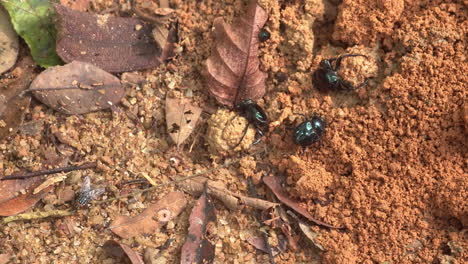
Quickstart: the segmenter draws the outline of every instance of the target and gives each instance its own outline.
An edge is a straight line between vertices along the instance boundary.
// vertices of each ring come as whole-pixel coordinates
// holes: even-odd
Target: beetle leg
[[[263,135],[264,137],[264,132],[260,129],[257,128],[256,134],[255,135],[255,139],[253,143],[251,144],[255,145],[261,142]]]
[[[243,132],[243,135],[242,135],[240,140],[238,142],[233,148],[234,149],[238,147],[243,140],[245,136],[247,133],[249,126],[250,128],[250,123],[248,123]]]
[[[359,54],[345,54],[347,55],[342,55],[337,58],[336,57],[336,61],[335,68],[333,70],[337,72],[341,66],[341,63],[342,59],[346,58],[347,57],[356,57],[361,56],[367,58],[369,58],[365,55]]]
[[[355,87],[354,89],[358,89],[359,88],[366,85],[368,83],[369,79],[368,77],[365,81]]]
[[[341,80],[339,86],[344,90],[354,90],[358,89],[363,86],[366,85],[369,80],[370,79],[366,79],[365,81],[356,86],[353,86],[350,82],[343,80]]]

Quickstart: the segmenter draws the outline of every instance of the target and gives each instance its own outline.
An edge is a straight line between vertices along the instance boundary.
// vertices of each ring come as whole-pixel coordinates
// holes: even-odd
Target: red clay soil
[[[319,95],[314,91],[307,91],[303,94],[314,93],[308,101],[287,97],[282,100],[302,104],[305,112],[309,109],[322,113],[330,122],[328,133],[323,143],[289,158],[278,160],[280,166],[288,175],[291,191],[304,201],[316,217],[347,228],[345,232],[332,230],[320,233],[319,241],[328,250],[324,255],[323,263],[466,263],[468,213],[467,200],[467,93],[466,32],[468,28],[466,6],[460,1],[358,1],[344,0],[339,9],[331,40],[351,46],[355,44],[378,46],[383,53],[379,74],[371,85],[357,90],[358,102],[351,103],[346,99],[337,106],[337,94]],[[330,203],[325,206],[313,203],[312,196],[329,192]]]
[[[305,0],[261,0],[260,4],[269,10],[269,17],[265,27],[271,32],[271,39],[260,44],[261,69],[268,73],[266,95],[259,101],[271,120],[269,131],[261,144],[254,147],[267,150],[262,155],[244,157],[239,166],[232,166],[204,176],[222,183],[231,192],[248,195],[245,177],[252,177],[262,198],[271,197],[260,179],[265,172],[278,170],[287,176],[287,189],[316,218],[336,226],[345,226],[346,230],[330,230],[316,226],[311,227],[318,235],[317,241],[327,250],[317,255],[305,238],[300,239],[297,252],[288,251],[276,257],[276,263],[388,264],[421,263],[445,264],[468,263],[467,149],[468,123],[466,40],[468,27],[466,1],[414,0]],[[180,23],[180,46],[176,49],[177,57],[168,65],[149,71],[124,75],[122,79],[138,76],[147,84],[127,85],[121,113],[98,112],[82,116],[63,116],[34,101],[25,121],[38,127],[36,133],[18,133],[0,142],[0,169],[2,174],[9,174],[20,169],[38,170],[47,162],[50,148],[74,162],[99,161],[99,170],[71,173],[65,182],[41,201],[34,211],[70,208],[59,191],[78,192],[84,175],[90,175],[94,184],[107,186],[106,199],[131,192],[133,187],[120,183],[148,176],[158,184],[165,184],[176,174],[188,175],[222,165],[226,157],[217,152],[227,150],[207,145],[215,140],[204,137],[208,115],[204,114],[198,128],[179,150],[167,134],[164,116],[164,99],[167,91],[176,90],[203,106],[215,107],[201,76],[204,62],[210,55],[213,42],[211,29],[214,18],[221,16],[228,22],[243,12],[241,0],[221,1],[204,0],[196,1],[170,0]],[[135,215],[177,187],[168,187],[157,191],[80,210],[75,216],[62,219],[15,222],[0,226],[0,253],[15,255],[18,263],[116,263],[104,254],[101,246],[109,239],[118,240],[106,227],[119,215]],[[258,210],[231,211],[216,201],[218,226],[215,263],[269,263],[268,256],[259,252],[247,242],[248,237],[259,236]],[[161,263],[178,263],[188,227],[188,216],[196,198],[188,195],[189,203],[186,210],[163,230],[152,235],[120,240],[140,253],[161,246],[169,238],[175,239],[169,248],[162,252]],[[340,73],[355,85],[370,77],[369,84],[354,91],[319,92],[312,86],[312,73],[323,59],[346,53],[363,53],[369,57],[345,58]],[[291,128],[315,113],[321,115],[328,123],[327,132],[320,143],[304,148],[294,145]],[[110,10],[127,12],[129,7],[107,0],[91,2],[95,13]]]

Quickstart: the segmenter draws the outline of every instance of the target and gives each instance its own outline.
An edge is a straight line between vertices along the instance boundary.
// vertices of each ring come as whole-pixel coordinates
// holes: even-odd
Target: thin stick
[[[181,178],[176,179],[170,182],[154,186],[144,189],[140,189],[133,192],[129,194],[118,196],[106,200],[94,202],[94,204],[101,204],[134,196],[138,194],[140,194],[158,189],[162,187],[168,186],[182,182],[191,179],[202,176],[209,173],[216,171],[220,169],[228,167],[233,164],[240,162],[240,160],[244,157],[240,157],[224,164],[218,167],[210,169],[188,176]],[[253,154],[253,156],[264,152],[266,150],[262,150]],[[175,177],[178,175],[174,176]]]
[[[59,173],[68,172],[77,170],[81,170],[95,168],[97,165],[96,161],[91,163],[86,163],[81,165],[75,166],[71,166],[58,168],[42,170],[24,173],[20,172],[15,173],[4,177],[0,179],[0,181],[7,180],[25,179],[28,178],[41,176]]]
[[[6,217],[2,219],[2,223],[4,224],[15,221],[27,220],[31,220],[47,218],[52,217],[62,217],[69,216],[74,214],[74,211],[64,210],[52,210],[54,211],[40,212],[26,213],[13,216]]]

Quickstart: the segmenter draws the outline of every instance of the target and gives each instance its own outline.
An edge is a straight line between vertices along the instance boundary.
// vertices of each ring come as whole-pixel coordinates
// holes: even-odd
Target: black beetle
[[[271,35],[269,31],[263,28],[259,31],[258,35],[258,39],[262,42],[264,42],[268,40],[269,38],[270,40]]]
[[[300,124],[294,129],[293,138],[294,142],[299,145],[305,147],[319,141],[325,133],[326,129],[326,123],[324,119],[316,115],[309,119],[306,120]]]
[[[261,138],[264,134],[264,130],[268,125],[268,119],[266,114],[264,111],[257,103],[250,99],[246,99],[237,104],[236,108],[241,115],[246,118],[248,122],[254,126],[257,130],[255,138],[256,138],[253,144],[256,144],[260,142]],[[242,137],[240,141],[236,146],[242,141],[247,131],[248,127],[247,126]]]
[[[367,56],[359,54],[348,54],[346,55],[342,55],[336,58],[326,59],[321,61],[319,68],[314,72],[313,76],[314,84],[318,90],[322,91],[343,90],[354,90],[359,88],[365,85],[369,81],[367,80],[355,87],[348,81],[344,80],[338,73],[343,58],[361,56],[367,58]],[[334,61],[335,65],[333,66]]]

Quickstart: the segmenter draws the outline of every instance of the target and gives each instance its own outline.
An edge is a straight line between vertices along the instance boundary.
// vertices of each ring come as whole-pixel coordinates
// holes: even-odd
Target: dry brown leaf
[[[23,212],[27,210],[32,207],[49,192],[52,188],[52,186],[47,187],[47,188],[36,194],[33,194],[32,190],[29,190],[26,194],[21,194],[13,198],[0,203],[0,216],[10,216],[18,214]]]
[[[22,57],[14,71],[19,73],[19,76],[13,80],[7,81],[4,84],[0,85],[0,140],[16,131],[23,121],[25,110],[27,110],[31,100],[30,96],[23,94],[23,91],[27,89],[32,79],[35,76],[34,71],[35,65],[30,57]]]
[[[8,14],[0,4],[0,74],[1,74],[13,67],[16,61],[18,55],[19,47],[18,40],[18,36],[15,31],[11,23],[10,18]]]
[[[51,67],[41,73],[33,82],[30,87],[30,90],[37,99],[57,111],[67,114],[82,114],[108,108],[119,102],[123,96],[125,91],[118,78],[88,63],[75,61],[62,66]]]
[[[84,12],[76,11],[61,5],[56,5],[58,20],[57,53],[64,61],[69,62],[76,60],[81,61],[88,62],[99,67],[104,70],[110,72],[120,72],[140,70],[156,67],[165,61],[172,52],[175,30],[169,30],[167,38],[168,42],[163,45],[156,42],[152,36],[153,26],[138,19],[132,18],[128,18],[112,17],[108,15],[96,15]]]
[[[33,194],[33,190],[44,181],[44,177],[32,177],[21,180],[8,180],[0,181],[0,216],[8,216],[15,215],[24,211],[35,205],[50,189],[50,187],[37,194]],[[2,178],[5,176],[1,176]]]
[[[175,218],[185,207],[187,202],[183,193],[181,192],[171,192],[156,203],[151,205],[140,214],[134,217],[126,216],[119,216],[114,220],[109,228],[117,235],[123,238],[129,238],[144,234],[151,234],[171,220]]]
[[[221,201],[231,210],[236,210],[240,209],[244,207],[244,205],[248,206],[262,210],[266,210],[275,206],[279,205],[279,204],[268,201],[250,197],[240,195],[232,193],[216,182],[209,180],[204,177],[198,177],[193,179],[184,181],[178,184],[183,190],[193,195],[200,195],[203,191],[205,183],[207,183],[208,193],[212,196]]]
[[[263,252],[268,254],[268,247],[266,243],[265,239],[266,238],[257,236],[255,237],[250,237],[246,239],[246,241],[257,249],[262,251]],[[271,252],[273,256],[275,256],[279,254],[281,252],[286,250],[286,248],[284,249],[280,249],[280,247],[271,247],[271,244],[270,246]]]
[[[297,220],[299,227],[304,234],[319,250],[324,251],[325,251],[324,247],[316,241],[316,239],[318,236],[318,234],[312,230],[312,228],[306,223],[297,217],[293,212],[289,211],[287,213]]]
[[[128,246],[126,245],[113,240],[107,240],[103,246],[103,247],[109,254],[120,259],[120,260],[125,261],[124,259],[128,259],[129,260],[131,264],[144,264],[142,257]]]
[[[205,190],[194,206],[189,219],[190,225],[188,234],[185,242],[182,248],[181,259],[181,264],[206,263],[212,263],[214,258],[215,248],[214,237],[216,234],[216,212],[210,198],[205,189]]]
[[[38,187],[34,188],[33,193],[34,195],[37,194],[50,186],[54,185],[56,183],[61,182],[67,178],[67,174],[56,174],[58,175],[49,176],[45,181],[41,183]]]
[[[258,33],[265,23],[267,19],[267,12],[257,4],[257,0],[251,0],[247,7],[245,15],[236,19],[232,25],[226,24],[222,18],[215,18],[214,25],[215,45],[212,50],[212,54],[208,59],[206,63],[206,71],[205,78],[210,91],[220,103],[231,107],[246,99],[250,99],[255,100],[261,98],[265,93],[265,81],[267,74],[259,70],[258,49]]]
[[[281,185],[282,181],[280,177],[270,176],[263,178],[263,182],[268,186],[279,200],[286,205],[316,224],[321,226],[338,229],[343,228],[334,226],[313,218],[311,214],[304,208],[300,206],[299,202],[289,197],[289,195],[285,192],[283,187]]]
[[[187,139],[194,129],[200,116],[202,109],[194,105],[186,99],[179,99],[166,97],[166,119],[167,127],[169,134],[178,147]]]

